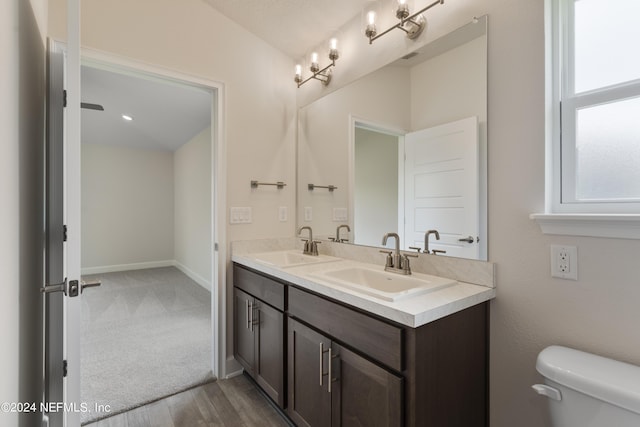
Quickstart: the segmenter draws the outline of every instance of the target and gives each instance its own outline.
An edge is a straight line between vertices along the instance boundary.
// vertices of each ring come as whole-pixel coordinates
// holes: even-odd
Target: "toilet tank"
[[[539,373],[545,377],[545,385],[538,384],[532,387],[539,393],[548,396],[553,427],[640,427],[640,367],[580,351],[560,346],[552,346],[543,350],[538,357],[536,367]]]

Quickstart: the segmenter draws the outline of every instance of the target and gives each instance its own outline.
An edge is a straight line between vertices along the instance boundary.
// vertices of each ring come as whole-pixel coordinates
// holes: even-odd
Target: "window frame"
[[[562,203],[562,172],[561,167],[562,159],[568,155],[573,159],[571,173],[575,173],[575,139],[569,146],[565,143],[563,152],[561,120],[563,88],[572,87],[563,74],[561,69],[562,61],[570,61],[569,50],[562,48],[569,43],[568,36],[572,26],[566,32],[561,25],[561,20],[565,20],[573,7],[573,0],[545,0],[545,138],[546,167],[545,172],[545,213],[532,213],[529,217],[537,222],[544,234],[632,239],[640,239],[640,203],[628,202],[584,203],[586,202]],[[628,83],[608,87],[613,91],[628,90]],[[580,96],[591,97],[598,97],[597,91],[582,92]],[[640,95],[640,79],[636,89]],[[598,99],[593,98],[601,103],[607,98]],[[570,148],[574,153],[566,153]]]
[[[581,92],[576,95],[574,82],[575,64],[573,59],[574,41],[572,35],[574,31],[574,5],[576,0],[551,0],[551,18],[552,26],[551,41],[547,45],[551,52],[552,74],[547,76],[547,84],[551,84],[553,164],[553,195],[551,211],[559,213],[626,214],[640,214],[640,200],[623,200],[607,199],[587,201],[576,200],[576,138],[575,131],[576,119],[579,109],[633,98],[640,97],[640,79]]]

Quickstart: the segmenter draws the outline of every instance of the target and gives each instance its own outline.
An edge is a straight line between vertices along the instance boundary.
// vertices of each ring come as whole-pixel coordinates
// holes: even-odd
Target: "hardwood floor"
[[[85,425],[89,427],[210,427],[214,426],[235,427],[250,427],[254,426],[265,427],[284,427],[290,425],[275,409],[267,399],[258,390],[256,385],[244,374],[227,380],[221,380],[203,385],[132,410]]]

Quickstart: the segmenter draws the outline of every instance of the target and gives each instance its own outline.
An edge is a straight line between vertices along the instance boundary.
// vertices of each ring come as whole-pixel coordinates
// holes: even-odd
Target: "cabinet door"
[[[283,314],[260,300],[254,300],[254,312],[253,319],[256,343],[256,348],[254,368],[254,377],[256,381],[269,396],[282,408],[284,407],[284,333]]]
[[[288,406],[287,412],[292,420],[299,426],[327,427],[331,426],[331,396],[328,390],[327,374],[328,370],[328,350],[331,344],[329,339],[293,319],[288,318]]]
[[[332,410],[333,426],[352,427],[394,427],[403,425],[403,379],[398,376],[352,352],[334,342],[333,349],[336,357],[333,361],[333,375],[336,380],[333,385],[332,394]]]
[[[251,323],[251,313],[253,306],[253,297],[234,287],[234,331],[235,357],[248,373],[253,376],[254,366],[255,342],[254,334]]]

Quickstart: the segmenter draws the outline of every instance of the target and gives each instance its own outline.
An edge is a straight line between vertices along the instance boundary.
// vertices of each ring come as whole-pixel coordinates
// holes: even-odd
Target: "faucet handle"
[[[404,273],[404,274],[409,275],[411,274],[410,262],[409,257],[415,258],[419,258],[417,254],[403,254],[402,257],[402,269]]]
[[[416,247],[410,246],[409,249],[414,250],[415,250],[419,253],[420,253],[422,249],[420,247]]]
[[[387,254],[385,264],[385,268],[393,268],[394,264],[393,262],[392,251],[382,250],[381,250],[378,252]]]
[[[437,255],[438,253],[445,254],[446,252],[446,250],[442,250],[434,249],[433,251],[432,249],[432,254]]]

